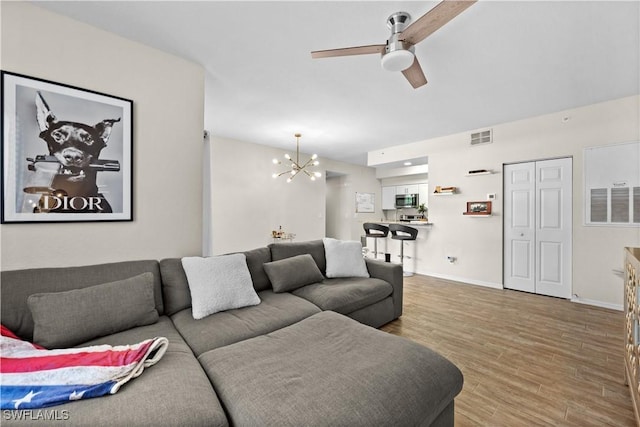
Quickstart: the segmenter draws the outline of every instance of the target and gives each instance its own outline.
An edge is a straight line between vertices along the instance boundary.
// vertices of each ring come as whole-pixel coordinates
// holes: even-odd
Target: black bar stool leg
[[[416,228],[411,227],[399,224],[390,224],[389,228],[392,235],[392,239],[400,241],[400,263],[403,267],[404,271],[404,241],[415,241],[417,237],[418,231]],[[403,271],[403,276],[411,276],[415,273]],[[408,259],[412,257],[407,256]]]

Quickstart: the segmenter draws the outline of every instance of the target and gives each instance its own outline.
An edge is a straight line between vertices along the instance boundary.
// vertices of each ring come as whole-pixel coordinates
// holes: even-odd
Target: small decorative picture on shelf
[[[491,209],[492,201],[475,201],[473,202],[467,202],[467,210],[463,213],[466,215],[491,215]]]

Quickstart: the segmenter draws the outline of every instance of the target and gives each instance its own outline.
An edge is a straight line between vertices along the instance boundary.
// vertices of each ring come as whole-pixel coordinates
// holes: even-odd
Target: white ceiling
[[[60,1],[35,2],[40,6],[201,64],[206,70],[205,128],[214,135],[288,149],[295,149],[294,132],[302,132],[301,151],[317,153],[324,157],[366,165],[367,151],[470,130],[640,93],[640,1],[493,1],[481,0],[415,47],[429,84],[414,91],[401,74],[382,70],[379,55],[357,56],[311,60],[311,50],[384,43],[389,35],[385,20],[391,13],[401,10],[409,12],[415,20],[436,5],[435,1],[326,2],[322,1],[249,2],[215,1],[175,2],[141,1],[114,2]]]

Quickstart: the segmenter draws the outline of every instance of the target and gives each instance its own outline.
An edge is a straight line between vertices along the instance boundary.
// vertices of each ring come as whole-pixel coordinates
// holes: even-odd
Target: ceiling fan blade
[[[418,58],[414,58],[413,64],[408,68],[402,71],[403,74],[412,86],[415,89],[424,85],[428,82],[419,63],[417,59]]]
[[[421,17],[404,30],[400,38],[413,45],[417,44],[450,21],[469,7],[473,5],[478,0],[464,0],[460,1],[448,0],[444,0]]]
[[[386,44],[381,44],[379,45],[371,45],[354,47],[344,48],[325,50],[315,51],[311,52],[312,58],[317,59],[319,58],[334,57],[355,55],[372,54],[380,54],[384,51]]]

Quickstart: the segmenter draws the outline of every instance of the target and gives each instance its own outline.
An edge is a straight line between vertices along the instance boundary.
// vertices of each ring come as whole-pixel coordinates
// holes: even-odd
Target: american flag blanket
[[[4,326],[0,325],[0,397],[1,409],[34,409],[57,405],[70,401],[91,398],[116,393],[122,385],[141,374],[145,368],[158,362],[166,351],[169,341],[163,337],[148,339],[137,344],[117,346],[102,345],[78,348],[46,350],[42,347],[20,339]]]

